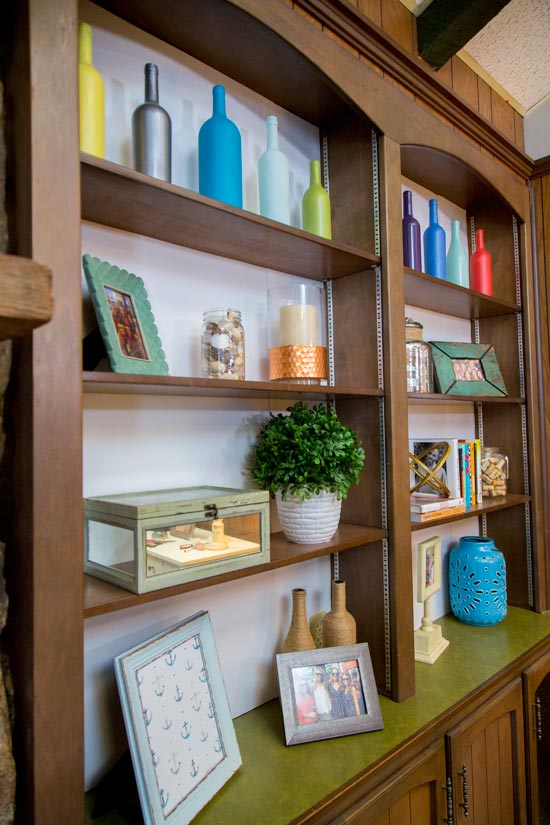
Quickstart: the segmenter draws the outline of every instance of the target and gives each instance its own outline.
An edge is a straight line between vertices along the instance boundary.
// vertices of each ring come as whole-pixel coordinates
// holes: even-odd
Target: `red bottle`
[[[484,246],[484,230],[480,229],[475,231],[476,247],[470,258],[470,289],[489,295],[493,295],[492,282],[492,264],[491,255]]]

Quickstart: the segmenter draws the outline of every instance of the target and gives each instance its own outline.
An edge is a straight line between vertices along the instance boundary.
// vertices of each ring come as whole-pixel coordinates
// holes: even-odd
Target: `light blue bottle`
[[[200,128],[198,140],[199,170],[199,193],[237,207],[242,208],[242,161],[240,132],[236,125],[226,117],[225,96],[225,87],[216,84],[213,88],[213,115]]]
[[[425,272],[435,277],[446,280],[446,237],[444,229],[438,224],[438,204],[437,199],[430,199],[429,204],[430,221],[428,226],[424,233],[423,239],[424,243],[424,258]]]
[[[446,264],[446,274],[447,280],[463,287],[469,288],[469,261],[468,256],[461,242],[460,235],[460,220],[453,220],[451,223],[451,241],[447,255]]]
[[[276,116],[268,116],[266,120],[267,134],[267,142],[266,151],[260,156],[258,164],[258,175],[260,212],[262,216],[290,225],[290,208],[289,171],[287,158],[279,148],[278,139],[278,120]]]

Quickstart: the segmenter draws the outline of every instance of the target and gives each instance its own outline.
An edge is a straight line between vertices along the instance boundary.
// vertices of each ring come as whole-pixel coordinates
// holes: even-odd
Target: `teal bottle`
[[[460,221],[454,219],[451,223],[451,240],[446,261],[446,274],[447,280],[463,287],[469,288],[469,260],[460,238]]]
[[[304,230],[328,239],[332,239],[331,228],[331,223],[330,200],[328,193],[321,184],[320,169],[320,163],[317,159],[310,161],[310,185],[304,194],[302,201],[302,225]]]
[[[199,170],[199,193],[237,207],[242,208],[242,164],[241,141],[239,129],[226,115],[225,88],[216,84],[213,88],[213,115],[200,128],[198,140]]]
[[[266,120],[267,134],[267,142],[266,151],[260,156],[258,164],[258,175],[260,212],[262,216],[290,225],[290,207],[289,170],[287,158],[279,148],[278,137],[278,120],[276,116],[268,116]]]
[[[430,219],[428,228],[425,230],[423,238],[424,242],[424,258],[425,272],[440,279],[446,280],[446,237],[444,229],[438,224],[438,204],[437,199],[430,199],[429,204],[429,209]]]

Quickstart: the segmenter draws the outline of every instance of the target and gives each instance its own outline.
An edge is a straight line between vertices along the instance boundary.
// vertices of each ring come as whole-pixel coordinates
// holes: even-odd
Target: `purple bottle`
[[[403,243],[403,257],[405,266],[421,271],[422,266],[421,261],[421,241],[420,224],[414,217],[412,211],[412,192],[406,189],[403,193],[403,217],[402,221]]]

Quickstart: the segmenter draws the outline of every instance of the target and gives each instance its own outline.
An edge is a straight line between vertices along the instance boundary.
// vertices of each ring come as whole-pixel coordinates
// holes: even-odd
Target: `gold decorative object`
[[[317,648],[322,648],[323,646],[322,622],[326,614],[326,611],[321,611],[310,616],[309,623],[309,627]]]
[[[300,379],[310,378],[321,379],[327,378],[327,365],[326,348],[321,346],[310,346],[289,345],[271,348],[269,352],[269,380]]]
[[[431,444],[419,454],[415,455],[409,452],[409,467],[414,473],[418,480],[414,486],[409,489],[411,494],[415,492],[425,485],[429,486],[436,494],[448,497],[450,493],[449,489],[443,480],[437,477],[438,471],[442,469],[450,453],[450,445],[446,442],[439,442],[435,444]],[[423,461],[429,454],[432,454],[440,449],[441,453],[438,461],[432,467]]]

